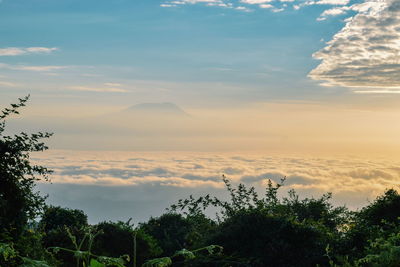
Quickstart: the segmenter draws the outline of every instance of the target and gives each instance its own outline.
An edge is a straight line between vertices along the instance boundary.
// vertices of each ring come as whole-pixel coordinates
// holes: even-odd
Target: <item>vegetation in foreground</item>
[[[22,134],[11,136],[5,135],[5,122],[8,115],[15,114],[28,101],[28,96],[0,113],[0,267],[28,266],[39,267],[57,266],[96,267],[115,266],[119,267],[128,266],[160,267],[167,266],[387,266],[400,266],[400,195],[396,190],[390,189],[360,211],[352,212],[343,207],[334,207],[330,202],[331,194],[326,194],[319,198],[301,198],[293,191],[289,191],[288,197],[280,199],[277,194],[283,183],[273,184],[270,180],[263,196],[259,196],[253,187],[248,188],[241,183],[235,188],[226,177],[222,177],[231,199],[225,201],[209,195],[198,198],[179,199],[165,214],[135,226],[129,222],[103,222],[90,226],[83,211],[45,205],[45,199],[34,188],[37,180],[47,180],[51,171],[42,166],[32,165],[29,158],[30,153],[47,149],[42,140],[51,137],[50,133]],[[216,218],[210,218],[205,214],[208,207],[219,210]]]

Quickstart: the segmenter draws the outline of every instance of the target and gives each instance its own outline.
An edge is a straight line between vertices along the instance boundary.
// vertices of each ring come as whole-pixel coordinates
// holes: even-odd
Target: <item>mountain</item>
[[[125,113],[132,113],[140,115],[148,115],[169,116],[188,116],[188,114],[182,109],[176,105],[172,103],[164,102],[166,103],[145,103],[137,104],[128,108],[128,109],[124,110]]]

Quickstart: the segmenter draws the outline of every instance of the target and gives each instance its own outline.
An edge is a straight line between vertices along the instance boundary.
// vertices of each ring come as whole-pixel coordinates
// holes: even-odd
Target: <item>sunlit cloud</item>
[[[400,86],[400,66],[399,62],[400,56],[400,2],[391,0],[375,0],[351,6],[349,9],[356,11],[357,13],[354,17],[347,19],[346,25],[328,42],[326,47],[314,54],[314,58],[323,61],[315,69],[310,72],[309,77],[315,80],[324,80],[326,85],[340,86],[349,87],[374,87],[378,89],[369,92],[371,93],[379,90],[383,93],[393,93],[393,91],[388,91],[387,88],[395,88]],[[330,15],[341,14],[341,9],[333,9],[324,15]],[[358,93],[365,93],[368,91],[358,91]]]
[[[400,94],[400,89],[395,90],[391,90],[383,89],[381,90],[357,90],[353,91],[354,93],[361,94]]]
[[[367,198],[372,198],[381,193],[386,189],[400,186],[398,179],[400,172],[397,161],[385,159],[367,160],[363,158],[347,157],[323,157],[319,158],[313,157],[254,155],[244,155],[228,153],[222,154],[196,153],[187,152],[165,153],[111,152],[103,152],[56,151],[36,156],[34,160],[39,160],[43,164],[55,170],[51,182],[59,184],[75,184],[99,186],[135,186],[156,185],[161,187],[202,188],[206,193],[208,188],[222,189],[224,185],[220,177],[224,174],[236,184],[241,182],[250,186],[254,186],[260,190],[266,185],[268,178],[277,183],[286,176],[286,190],[292,188],[308,194],[321,194],[327,192],[347,196],[337,200],[353,207],[359,204],[355,199],[359,199],[360,195],[351,197],[351,193],[356,194],[361,194],[366,202]]]

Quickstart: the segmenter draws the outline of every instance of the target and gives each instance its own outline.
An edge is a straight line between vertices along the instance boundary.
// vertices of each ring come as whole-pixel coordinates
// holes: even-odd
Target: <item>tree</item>
[[[45,248],[54,247],[62,247],[70,249],[74,248],[68,233],[66,229],[68,228],[69,233],[77,237],[79,242],[81,237],[84,236],[85,229],[88,225],[87,215],[82,210],[65,208],[53,206],[45,207],[39,226],[44,231],[44,235],[42,239],[42,243]],[[62,251],[57,254],[57,258],[61,260],[62,262],[61,266],[69,266],[75,263],[75,259],[73,255],[64,251]]]
[[[325,238],[325,233],[311,224],[298,222],[282,216],[273,216],[262,210],[254,210],[241,211],[227,219],[219,226],[214,236],[211,237],[210,243],[221,245],[224,249],[224,254],[248,260],[251,266],[314,266],[327,262],[324,256],[326,247]]]
[[[183,215],[175,213],[168,213],[156,218],[151,218],[148,222],[140,224],[140,229],[155,238],[163,251],[163,256],[169,256],[182,249],[196,249],[202,246],[207,246],[204,242],[204,237],[212,231],[216,227],[215,223],[203,215],[189,216],[184,217]]]
[[[177,204],[171,206],[172,211],[182,212],[188,216],[205,216],[204,211],[210,207],[218,209],[217,220],[217,226],[214,231],[207,234],[203,241],[204,243],[220,245],[224,248],[224,254],[238,262],[247,263],[253,266],[303,266],[328,265],[328,259],[325,255],[325,248],[330,247],[337,248],[349,217],[346,207],[335,207],[329,202],[331,194],[326,194],[319,198],[308,198],[300,200],[295,191],[291,190],[288,197],[280,199],[277,194],[285,179],[275,185],[269,179],[264,196],[259,196],[254,187],[247,188],[244,184],[240,184],[235,188],[228,179],[223,176],[223,181],[230,196],[227,201],[208,195],[197,198],[191,196],[187,199],[180,199]]]
[[[119,257],[122,255],[129,255],[130,261],[126,266],[140,266],[147,260],[159,256],[162,251],[155,239],[140,229],[134,229],[133,225],[128,222],[120,222],[102,222],[96,225],[95,227],[99,234],[95,238],[93,246],[93,252],[96,254],[111,257]],[[136,253],[136,258],[134,261],[135,255]]]
[[[46,233],[50,233],[50,232],[59,230],[64,231],[66,226],[70,229],[79,229],[88,226],[88,221],[87,216],[82,210],[65,208],[54,206],[50,206],[45,209],[41,219],[40,224],[43,228]]]
[[[48,181],[48,174],[52,172],[45,167],[38,165],[32,164],[30,160],[30,152],[37,152],[47,150],[47,147],[41,140],[48,138],[53,134],[40,132],[32,134],[22,133],[11,136],[5,134],[6,119],[13,114],[19,114],[19,109],[25,105],[29,98],[29,95],[23,98],[18,98],[19,102],[1,111],[0,118],[0,229],[2,229],[2,236],[0,236],[0,241],[9,239],[14,240],[21,234],[28,221],[37,217],[42,211],[44,207],[45,198],[35,191],[35,182],[42,180]]]

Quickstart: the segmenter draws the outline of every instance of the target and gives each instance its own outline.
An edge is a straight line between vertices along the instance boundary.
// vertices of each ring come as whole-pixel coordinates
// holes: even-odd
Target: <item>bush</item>
[[[224,248],[224,253],[230,256],[249,259],[251,266],[314,266],[318,263],[324,263],[325,245],[324,233],[312,225],[297,222],[284,217],[272,216],[260,210],[249,210],[240,212],[224,221],[218,228],[215,235],[211,238],[211,242],[220,245]]]

